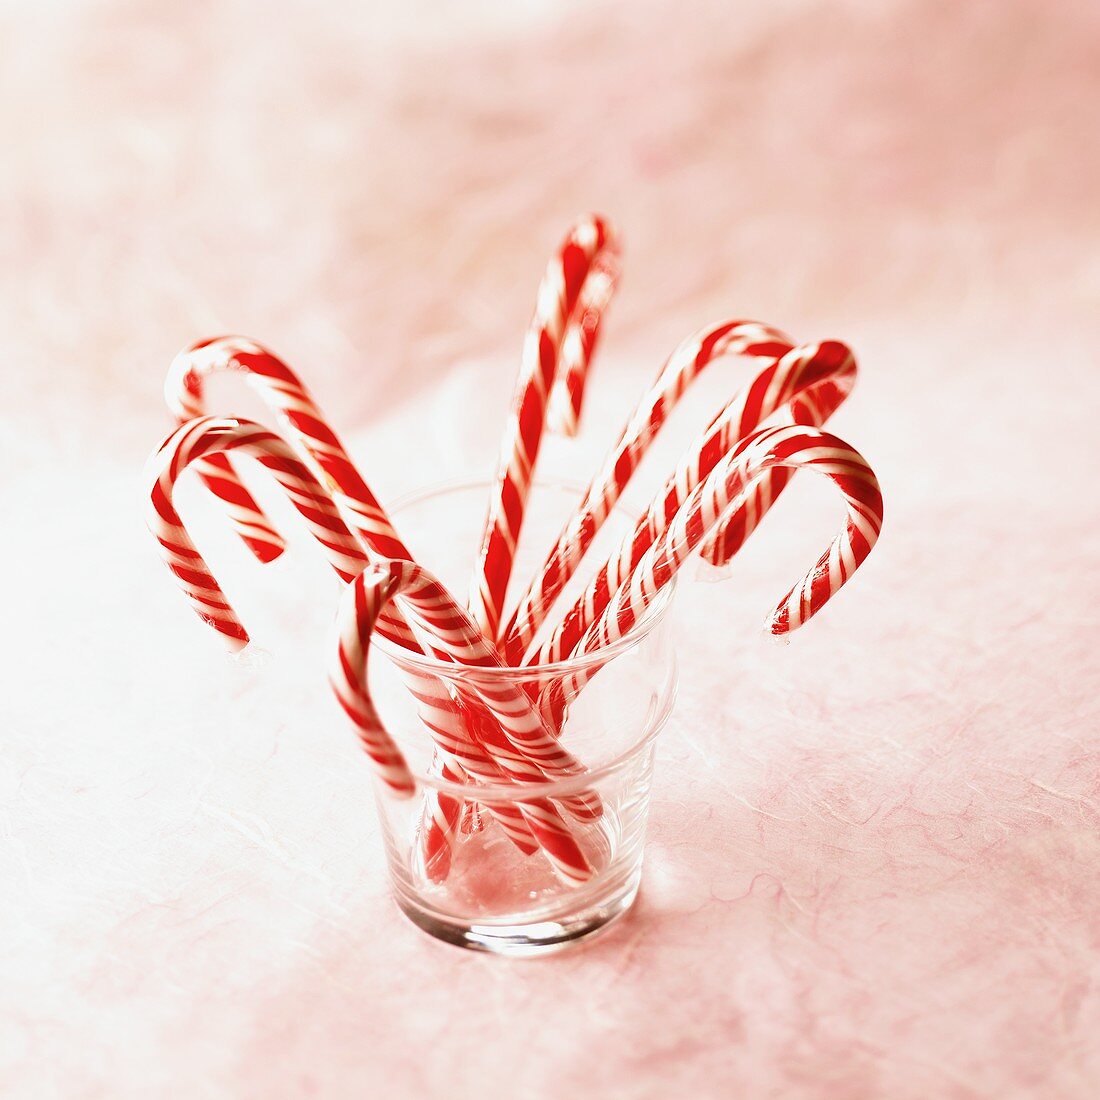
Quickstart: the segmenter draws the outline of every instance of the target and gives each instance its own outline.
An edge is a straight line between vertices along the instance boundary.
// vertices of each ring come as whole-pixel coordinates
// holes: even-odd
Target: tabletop
[[[1087,2],[942,5],[934,0],[828,4],[426,5],[367,14],[356,5],[170,5],[163,0],[3,5],[0,316],[0,558],[5,584],[0,756],[0,1091],[11,1097],[491,1096],[1093,1097],[1100,1086],[1100,785],[1098,707],[1100,238],[1100,12]],[[276,348],[312,383],[383,500],[446,478],[489,476],[544,258],[576,215],[593,208],[613,217],[624,238],[623,287],[609,314],[580,437],[548,443],[544,473],[583,481],[667,353],[692,329],[725,316],[760,317],[803,339],[843,338],[859,357],[860,383],[831,426],[875,465],[887,498],[884,537],[851,587],[786,647],[763,637],[763,616],[836,526],[837,502],[817,485],[798,485],[722,577],[689,565],[673,611],[682,681],[676,711],[660,740],[642,893],[635,911],[605,936],[552,959],[513,963],[441,946],[412,928],[390,902],[365,763],[324,684],[324,641],[338,587],[284,511],[292,552],[262,571],[246,558],[193,486],[183,503],[257,643],[228,659],[175,592],[141,524],[142,463],[170,425],[159,391],[174,351],[199,337],[241,331]],[[735,383],[719,369],[699,381],[639,476],[638,501]],[[254,415],[254,400],[227,381],[220,411]]]

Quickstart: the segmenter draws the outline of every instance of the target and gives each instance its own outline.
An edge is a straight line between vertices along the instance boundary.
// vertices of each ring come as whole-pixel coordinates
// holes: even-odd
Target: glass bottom
[[[641,867],[611,895],[606,895],[582,908],[572,908],[557,914],[547,914],[540,919],[514,917],[491,920],[464,920],[431,908],[421,899],[399,894],[396,899],[399,908],[416,926],[439,940],[460,947],[511,957],[536,957],[557,952],[602,933],[629,911],[637,897],[641,875]]]

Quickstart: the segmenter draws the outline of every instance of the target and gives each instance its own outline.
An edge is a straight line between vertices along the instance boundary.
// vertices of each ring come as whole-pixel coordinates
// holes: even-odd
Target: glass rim
[[[389,659],[400,666],[441,675],[450,679],[506,680],[527,679],[537,675],[565,675],[609,662],[637,646],[662,622],[669,609],[675,591],[677,578],[673,575],[647,605],[643,614],[627,632],[613,641],[588,652],[560,660],[531,666],[468,666],[422,654],[416,654],[376,634],[371,638],[371,648],[380,650]],[[394,517],[404,508],[458,491],[490,488],[494,482],[482,479],[453,479],[422,487],[398,497],[388,509]],[[535,479],[531,488],[555,489],[583,495],[585,489],[573,483],[559,479]],[[634,519],[638,514],[625,507],[622,511]]]

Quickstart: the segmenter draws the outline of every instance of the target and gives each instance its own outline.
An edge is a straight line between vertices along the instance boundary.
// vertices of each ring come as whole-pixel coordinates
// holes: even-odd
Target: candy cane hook
[[[555,398],[550,410],[555,425],[567,432],[575,431],[584,390],[583,382],[599,328],[599,318],[613,287],[618,248],[614,232],[602,218],[590,217],[576,224],[550,263],[539,289],[535,314],[527,334],[512,410],[507,427],[469,599],[470,611],[488,639],[496,640],[532,480],[548,418],[547,406],[552,391],[560,386],[563,397]],[[580,330],[575,349],[563,356],[563,345],[579,324]]]
[[[605,561],[581,596],[526,664],[545,663],[564,659],[572,653],[589,626],[601,616],[615,592],[628,579],[650,546],[654,544],[679,512],[696,486],[700,484],[739,441],[758,428],[760,422],[797,405],[799,419],[809,419],[806,409],[812,409],[814,422],[826,419],[845,398],[855,382],[855,360],[847,346],[834,340],[792,349],[759,372],[749,385],[722,409],[682,458],[618,552]],[[790,472],[776,467],[754,482],[753,493],[719,523],[720,534],[733,529],[735,520],[739,520],[743,540],[775,500],[785,485]]]
[[[730,320],[701,329],[678,345],[630,416],[617,441],[536,576],[527,589],[501,633],[503,651],[509,664],[519,664],[558,596],[569,581],[639,465],[689,386],[712,362],[728,356],[767,357],[774,359],[788,352],[793,345],[788,336],[772,327],[756,321]]]
[[[592,623],[576,650],[588,654],[623,637],[639,622],[652,598],[667,585],[690,554],[758,481],[777,468],[812,470],[828,478],[840,492],[846,504],[846,525],[806,575],[793,586],[768,617],[768,630],[776,636],[785,635],[802,626],[831,599],[865,561],[879,537],[883,519],[883,499],[876,476],[862,455],[836,436],[816,428],[795,424],[764,429],[746,438],[716,464],[709,476],[695,487],[661,535],[646,551],[625,583],[620,586],[599,619]],[[595,673],[588,669],[555,684],[546,710],[560,717],[565,706]]]

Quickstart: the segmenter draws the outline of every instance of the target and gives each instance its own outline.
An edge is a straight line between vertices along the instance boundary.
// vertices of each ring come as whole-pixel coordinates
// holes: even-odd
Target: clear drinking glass
[[[528,668],[472,669],[409,653],[376,636],[371,645],[370,687],[383,722],[402,749],[418,783],[415,797],[401,800],[376,783],[377,804],[396,903],[414,923],[440,940],[506,955],[534,955],[551,951],[601,930],[631,907],[639,887],[656,738],[673,708],[677,669],[665,614],[673,592],[670,584],[656,599],[633,631],[607,648],[557,664]],[[559,742],[584,765],[584,773],[532,783],[456,782],[443,777],[435,744],[419,718],[409,682],[426,675],[443,681],[454,699],[469,700],[510,687],[543,701],[565,682],[587,681],[568,707]],[[462,598],[469,584],[490,486],[465,484],[434,489],[406,499],[393,508],[394,522],[416,558]],[[580,494],[561,486],[537,486],[529,506],[514,576],[520,585],[533,576]],[[444,855],[428,861],[425,829],[431,810],[448,807],[456,832]],[[586,560],[598,563],[634,523],[627,515],[611,519]],[[572,582],[558,607],[560,616],[583,581]],[[510,835],[518,816],[525,852]],[[579,851],[586,869],[574,875],[569,867]]]

